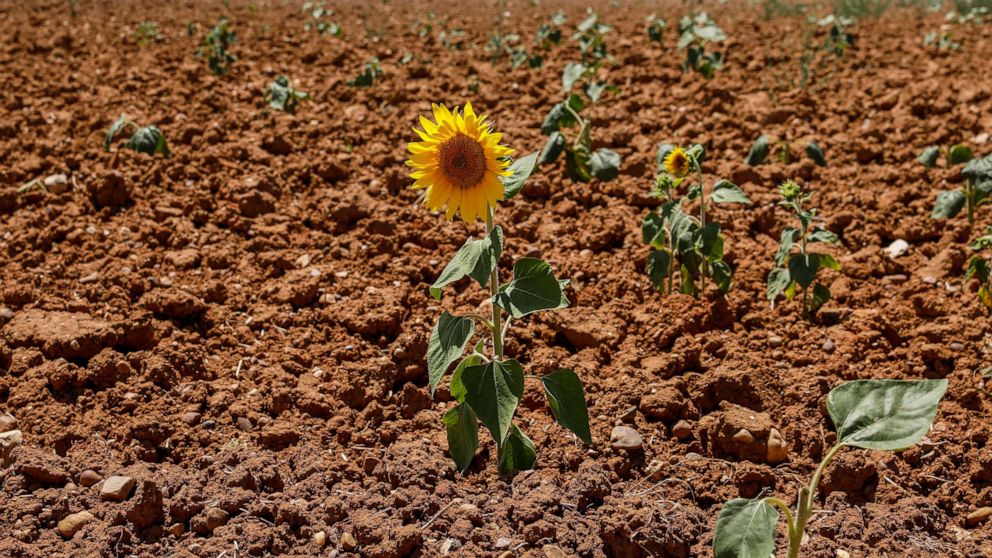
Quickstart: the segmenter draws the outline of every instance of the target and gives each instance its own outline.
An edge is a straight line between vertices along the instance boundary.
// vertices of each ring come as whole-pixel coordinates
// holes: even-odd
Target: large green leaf
[[[788,270],[784,268],[776,267],[769,274],[767,281],[767,291],[766,296],[769,301],[773,301],[780,295],[786,291],[792,281]]]
[[[487,237],[480,239],[468,239],[444,269],[439,277],[430,288],[431,295],[436,299],[440,300],[442,288],[467,276],[473,277],[483,288],[487,286],[492,270],[497,264],[501,252],[503,241],[503,235],[500,227],[496,226]]]
[[[450,365],[461,357],[468,342],[474,331],[474,324],[471,319],[454,316],[445,311],[440,317],[433,330],[429,340],[427,357],[428,363],[429,385],[431,396]]]
[[[642,223],[642,239],[644,243],[656,248],[662,248],[664,245],[665,235],[664,218],[651,210],[645,217]]]
[[[973,159],[962,169],[962,175],[974,184],[978,185],[983,183],[992,182],[992,153],[981,159]]]
[[[590,171],[593,176],[602,181],[608,181],[617,178],[621,161],[620,155],[609,149],[601,148],[594,151],[589,160]]]
[[[647,257],[647,272],[654,287],[660,290],[664,285],[666,279],[674,272],[671,255],[667,251],[661,250],[652,250]]]
[[[769,138],[762,134],[753,144],[746,158],[745,162],[749,165],[759,165],[765,160],[770,152]]]
[[[588,444],[592,444],[588,415],[582,383],[578,376],[571,369],[560,369],[541,377],[549,405],[555,418],[560,424],[573,432],[581,439]]]
[[[514,264],[514,280],[505,286],[491,301],[508,312],[514,318],[520,318],[537,311],[554,309],[566,307],[569,303],[563,290],[568,281],[560,281],[556,279],[549,264],[539,259],[533,258],[521,258]]]
[[[867,449],[884,450],[899,450],[907,448],[918,442],[928,431],[937,411],[938,405],[947,388],[947,379],[934,380],[858,380],[845,383],[832,390],[827,396],[827,408],[837,431],[838,443]]]
[[[582,77],[586,69],[583,64],[574,62],[566,63],[562,76],[562,82],[563,90],[566,92],[570,91],[573,87],[575,82]]]
[[[789,255],[791,251],[797,236],[800,232],[798,228],[788,227],[782,231],[780,238],[780,245],[775,254],[774,261],[776,266],[782,266]]]
[[[518,194],[522,189],[526,181],[536,168],[538,156],[538,152],[534,152],[513,162],[509,168],[511,175],[505,177],[501,176],[500,179],[504,187],[504,198],[508,199]]]
[[[453,372],[449,386],[449,390],[452,398],[460,403],[465,401],[465,395],[467,391],[462,380],[462,374],[466,368],[479,365],[482,361],[481,357],[475,354],[471,354],[460,362]],[[481,340],[477,345],[475,349],[476,352],[480,352],[485,340]]]
[[[531,469],[536,461],[536,448],[532,442],[515,424],[511,426],[511,430],[505,444],[500,448],[499,457],[499,468],[500,472],[506,474],[514,471]]]
[[[522,368],[516,360],[511,359],[503,362],[492,361],[484,365],[473,366],[465,368],[461,376],[461,380],[466,390],[465,400],[481,421],[490,431],[497,444],[501,446],[509,433],[514,413],[523,394],[524,376]]]
[[[930,146],[923,150],[917,158],[917,160],[927,168],[931,168],[935,166],[940,154],[940,148],[937,146]]]
[[[946,160],[949,166],[962,163],[965,163],[973,159],[973,153],[969,146],[957,144],[948,149],[946,156]]]
[[[167,158],[170,154],[164,134],[156,126],[145,126],[137,129],[127,143],[127,147],[141,153],[152,155],[160,153]]]
[[[789,260],[788,267],[791,279],[804,289],[810,286],[815,279],[816,274],[820,266],[820,256],[817,254],[795,254]]]
[[[539,155],[539,164],[543,165],[555,161],[564,150],[566,142],[564,136],[558,131],[552,131]]]
[[[738,186],[724,179],[720,179],[714,184],[714,188],[711,197],[712,201],[717,204],[733,203],[750,204],[751,200],[747,196]]]
[[[805,149],[807,155],[819,166],[826,166],[827,162],[822,148],[815,140],[808,143]]]
[[[768,558],[774,554],[775,526],[779,516],[778,510],[763,499],[751,500],[738,498],[727,501],[718,517],[714,539],[714,558]]]
[[[464,403],[460,403],[444,414],[443,419],[446,428],[449,452],[460,472],[464,473],[471,464],[478,446],[478,420],[470,406]]]
[[[932,211],[931,217],[935,219],[947,218],[951,218],[955,216],[964,208],[966,201],[964,193],[959,190],[946,190],[939,193]]]

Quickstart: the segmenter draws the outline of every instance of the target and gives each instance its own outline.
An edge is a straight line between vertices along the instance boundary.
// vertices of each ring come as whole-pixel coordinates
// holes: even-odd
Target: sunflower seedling
[[[806,525],[811,515],[822,477],[832,459],[845,447],[884,451],[899,451],[913,446],[926,435],[937,412],[939,403],[947,388],[947,379],[906,381],[896,380],[858,380],[842,384],[830,391],[827,397],[827,410],[836,429],[836,444],[825,454],[808,485],[800,487],[794,512],[781,498],[771,496],[754,499],[732,499],[725,504],[718,518],[713,542],[715,558],[769,557],[774,555],[776,527],[780,512],[785,516],[789,541],[788,558],[798,558]]]
[[[425,189],[424,205],[435,211],[445,207],[448,219],[458,214],[470,226],[481,216],[485,222],[485,235],[467,240],[430,288],[430,294],[439,301],[443,290],[468,277],[489,291],[490,316],[473,313],[456,316],[444,310],[430,336],[427,352],[429,387],[432,394],[451,366],[458,362],[451,376],[449,391],[457,404],[443,415],[450,453],[459,471],[466,472],[474,459],[478,444],[478,421],[485,425],[496,443],[499,470],[504,473],[532,468],[537,458],[535,445],[512,420],[528,380],[541,382],[554,418],[588,444],[592,443],[583,385],[574,371],[562,368],[545,375],[526,375],[518,361],[505,355],[504,348],[509,325],[535,312],[558,309],[570,305],[564,291],[568,281],[558,280],[547,262],[526,256],[515,261],[512,282],[500,283],[499,261],[504,249],[504,233],[495,222],[495,210],[500,199],[508,199],[519,193],[536,166],[537,153],[509,162],[512,150],[499,144],[500,135],[493,134],[484,117],[477,116],[469,103],[460,112],[434,105],[434,122],[421,117],[422,130],[416,130],[423,141],[409,144],[415,189]],[[477,324],[485,329],[479,341],[473,340]]]
[[[364,64],[362,72],[357,75],[355,79],[348,81],[348,85],[355,87],[371,87],[385,75],[384,71],[380,67],[378,58],[374,57]]]
[[[642,240],[651,247],[647,259],[647,271],[653,285],[662,292],[670,294],[675,292],[676,270],[679,277],[679,292],[696,296],[705,289],[708,276],[722,293],[729,290],[733,271],[724,260],[724,241],[719,223],[708,221],[707,202],[714,204],[751,204],[750,200],[739,187],[724,179],[717,180],[708,194],[701,167],[705,155],[703,147],[698,144],[686,149],[668,144],[661,144],[656,155],[656,163],[659,171],[651,195],[664,200],[658,210],[648,213],[642,224]],[[698,217],[690,215],[684,208],[695,201],[699,201]],[[683,189],[686,194],[678,196]]]
[[[291,114],[295,114],[297,108],[300,101],[308,98],[308,93],[296,90],[292,87],[289,80],[286,76],[280,76],[270,83],[266,92],[265,98],[271,108]]]
[[[144,47],[154,42],[159,42],[162,38],[156,21],[143,21],[138,24],[133,33],[133,39],[137,45]]]
[[[647,17],[647,35],[650,41],[660,44],[662,43],[663,33],[666,26],[665,20],[652,14]]]
[[[974,224],[976,210],[982,205],[988,203],[992,197],[992,154],[980,159],[974,159],[970,148],[962,145],[956,145],[948,150],[945,155],[948,166],[967,162],[961,172],[964,179],[960,189],[941,191],[937,196],[931,215],[935,219],[946,219],[953,218],[965,209],[969,224]],[[939,154],[939,147],[930,147],[922,153],[919,159],[923,164],[929,167],[934,165]]]
[[[207,57],[209,67],[215,75],[225,75],[229,70],[231,65],[236,59],[229,51],[230,47],[236,42],[236,34],[228,29],[228,19],[222,16],[219,22],[204,38],[203,44],[199,50],[199,55]]]
[[[122,114],[119,118],[112,123],[107,132],[104,142],[104,149],[109,152],[115,138],[119,133],[131,130],[132,134],[123,146],[138,152],[153,155],[160,152],[165,158],[170,155],[166,139],[161,131],[156,126],[140,126]]]
[[[797,288],[802,289],[802,317],[810,320],[816,313],[830,298],[830,291],[824,284],[815,281],[820,269],[840,270],[840,265],[830,254],[810,252],[808,248],[810,244],[819,243],[836,244],[840,241],[834,233],[813,224],[817,210],[805,207],[812,195],[802,191],[801,187],[793,181],[786,181],[778,187],[783,200],[778,203],[794,211],[800,228],[788,227],[781,232],[780,245],[774,257],[774,267],[767,278],[767,298],[774,305],[776,299],[784,294],[789,301],[795,297]],[[798,241],[799,250],[796,254],[793,250]]]
[[[686,59],[682,65],[683,72],[695,71],[700,73],[707,79],[712,78],[715,72],[723,67],[724,57],[721,52],[706,52],[707,43],[718,43],[726,40],[726,34],[710,17],[706,12],[701,12],[693,16],[684,16],[679,23],[680,38],[678,44],[678,50],[686,50]]]
[[[604,62],[613,60],[607,52],[607,46],[605,42],[605,36],[612,28],[608,25],[599,21],[598,17],[590,8],[587,18],[581,22],[572,38],[580,43],[581,61],[567,63],[564,68],[562,76],[562,82],[563,90],[566,94],[572,91],[576,83],[580,81],[584,83],[583,91],[592,103],[596,103],[605,91],[616,91],[615,87],[608,84],[598,78],[599,71]]]
[[[605,182],[617,178],[621,161],[619,154],[607,148],[592,149],[590,122],[580,115],[585,103],[578,94],[573,93],[564,101],[553,106],[541,126],[541,132],[549,137],[539,155],[538,162],[542,165],[552,163],[564,154],[567,175],[574,181],[588,182],[594,177]],[[578,125],[578,131],[571,141],[564,134],[564,128],[572,128]]]
[[[975,240],[969,247],[978,253],[970,259],[964,279],[966,283],[973,278],[979,282],[978,298],[988,309],[992,311],[992,226],[988,226],[984,235]]]
[[[302,11],[309,16],[309,20],[303,25],[306,32],[315,31],[322,36],[326,34],[339,38],[342,34],[342,28],[335,22],[330,19],[334,13],[333,9],[327,8],[322,0],[317,2],[305,2],[302,7]]]
[[[745,159],[746,164],[753,166],[762,164],[772,152],[771,139],[765,135],[761,135],[754,143]],[[805,153],[819,166],[826,166],[827,162],[822,147],[814,140],[806,144]],[[788,164],[792,159],[792,150],[790,146],[787,142],[783,141],[777,144],[777,158],[783,163]]]

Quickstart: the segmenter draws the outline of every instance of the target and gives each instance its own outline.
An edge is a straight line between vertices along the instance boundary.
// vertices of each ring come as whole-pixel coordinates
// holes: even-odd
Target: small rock
[[[836,549],[835,552],[835,557],[838,558],[851,558],[851,556],[849,552],[845,550],[841,549]]]
[[[903,255],[908,251],[909,246],[908,242],[902,239],[897,239],[891,243],[888,247],[884,248],[885,253],[887,254],[889,258],[894,259]]]
[[[978,509],[968,514],[965,522],[967,527],[974,527],[986,521],[990,517],[992,517],[992,507],[987,507],[987,506]]]
[[[67,175],[59,173],[61,174],[56,174],[50,175],[44,178],[43,183],[47,190],[54,194],[62,194],[70,189]]]
[[[80,474],[79,478],[79,482],[82,486],[86,487],[90,487],[98,483],[102,478],[99,474],[92,470],[88,469]]]
[[[0,309],[0,316],[3,320],[8,321],[13,318],[13,312],[10,308],[4,307]]]
[[[342,534],[340,539],[340,543],[343,548],[347,550],[351,550],[357,547],[357,541],[351,533],[346,532]]]
[[[86,511],[75,513],[67,516],[58,522],[58,529],[61,535],[66,538],[70,538],[78,532],[83,526],[96,520],[96,517],[91,513]]]
[[[676,438],[680,440],[684,440],[688,438],[692,435],[692,425],[688,422],[684,420],[680,420],[674,425],[672,429],[672,433]]]
[[[772,428],[769,433],[767,444],[767,458],[768,462],[774,464],[782,462],[788,459],[788,448],[785,441],[777,429]]]
[[[322,548],[326,546],[327,542],[327,534],[323,531],[319,531],[314,534],[313,538],[314,542],[318,547],[318,548]]]
[[[784,341],[782,337],[775,335],[770,335],[768,339],[769,346],[774,347],[778,347],[782,345]]]
[[[949,345],[951,350],[956,352],[960,352],[964,350],[964,344],[963,344],[959,342],[953,342]]]
[[[244,431],[250,431],[255,427],[252,423],[249,418],[243,417],[239,417],[236,422],[238,428]]]
[[[16,418],[8,414],[4,415],[0,415],[0,433],[19,429],[18,428],[18,422]]]
[[[223,509],[214,507],[206,511],[205,518],[205,525],[210,532],[211,532],[227,523],[230,515]]]
[[[469,503],[464,503],[459,505],[457,509],[460,512],[464,514],[477,514],[481,511],[476,505]]]
[[[512,538],[506,537],[499,537],[495,544],[496,549],[502,548],[506,548],[512,544]]]
[[[181,418],[183,422],[190,426],[195,426],[200,422],[202,415],[197,412],[190,411],[183,414]]]
[[[755,439],[752,433],[746,429],[739,429],[732,437],[732,441],[743,444],[752,444]]]
[[[10,455],[14,448],[22,444],[23,440],[22,434],[20,430],[11,430],[0,434],[0,466],[7,468]]]
[[[615,426],[611,433],[611,445],[615,448],[630,451],[639,450],[643,444],[643,439],[640,433],[635,429],[625,426]]]
[[[110,476],[104,483],[100,491],[100,496],[102,500],[107,501],[111,500],[118,501],[122,501],[128,498],[135,484],[135,480],[131,477],[123,476]]]
[[[554,545],[545,545],[542,550],[546,558],[568,558],[567,554],[559,547]]]
[[[823,342],[822,346],[822,350],[827,353],[832,353],[835,349],[835,345],[834,341],[828,339]]]

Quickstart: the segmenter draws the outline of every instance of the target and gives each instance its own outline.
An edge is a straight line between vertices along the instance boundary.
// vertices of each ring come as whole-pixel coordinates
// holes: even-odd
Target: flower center
[[[483,180],[487,167],[484,149],[479,142],[464,134],[458,133],[440,146],[440,166],[445,175],[458,187],[464,189],[476,186]]]

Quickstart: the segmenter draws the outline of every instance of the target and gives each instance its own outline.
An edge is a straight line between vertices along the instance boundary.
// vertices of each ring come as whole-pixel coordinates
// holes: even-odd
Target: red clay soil
[[[517,323],[506,350],[534,374],[572,366],[585,381],[595,444],[587,448],[553,421],[537,385],[529,385],[518,418],[539,449],[537,469],[504,478],[497,473],[489,434],[468,474],[460,476],[449,459],[440,416],[452,403],[444,387],[432,402],[426,387],[425,348],[440,309],[465,312],[485,302],[485,293],[467,281],[438,304],[426,289],[473,228],[423,210],[403,164],[412,127],[434,100],[457,106],[470,99],[521,154],[541,148],[540,122],[560,94],[561,68],[579,56],[576,42],[564,40],[541,69],[512,69],[483,49],[494,29],[497,6],[405,1],[336,7],[343,38],[306,33],[297,2],[83,2],[72,19],[67,2],[18,1],[0,4],[0,266],[0,408],[2,429],[23,432],[0,469],[0,557],[491,556],[559,557],[710,556],[715,519],[726,499],[774,490],[790,502],[834,438],[824,402],[830,388],[855,378],[947,378],[951,385],[927,440],[901,454],[843,451],[826,476],[803,550],[804,557],[991,556],[992,524],[975,511],[992,505],[991,399],[982,374],[992,350],[992,321],[962,277],[971,230],[961,218],[941,223],[928,217],[936,192],[961,182],[958,169],[925,169],[914,157],[927,145],[966,142],[981,156],[992,148],[991,26],[952,25],[959,51],[923,46],[922,35],[944,23],[943,15],[899,9],[852,26],[857,46],[820,73],[810,91],[780,86],[783,78],[796,79],[805,18],[764,19],[752,4],[712,5],[710,12],[727,33],[728,64],[710,81],[681,72],[675,27],[685,5],[598,7],[610,25],[608,80],[620,87],[591,108],[594,141],[623,155],[620,177],[611,183],[572,184],[558,166],[544,168],[497,216],[508,237],[502,266],[525,254],[545,257],[569,284],[570,309],[537,315]],[[731,178],[755,201],[750,208],[717,208],[736,282],[726,297],[662,296],[649,285],[639,222],[658,201],[649,197],[656,147],[661,141],[706,144],[710,176]],[[801,320],[793,302],[769,308],[763,287],[780,231],[792,222],[777,201],[776,183],[793,176],[813,189],[827,227],[839,235],[841,271],[825,276],[834,296],[814,325]],[[170,159],[101,149],[104,131],[120,113],[163,129],[173,152]],[[819,168],[807,159],[746,167],[742,157],[761,132],[801,147],[812,138],[823,145],[830,165]],[[218,79],[195,53],[202,36],[224,13],[238,36],[231,72]],[[267,84],[282,73],[311,95],[295,116],[272,111],[261,98]],[[511,2],[506,28],[529,38],[559,5]],[[643,435],[642,451],[613,450],[609,433],[621,423]],[[347,84],[376,55],[386,74],[375,86],[359,90]],[[662,47],[648,42],[643,21],[652,10],[669,21]],[[465,32],[462,50],[447,49],[437,38],[443,16]],[[132,33],[143,19],[158,22],[161,40],[137,46]],[[100,497],[110,476],[129,476],[136,486]],[[768,437],[785,440],[785,462],[768,463]],[[410,28],[431,9],[438,14],[428,38]],[[586,5],[565,5],[567,40]],[[882,250],[898,238],[909,242],[906,253],[892,259]],[[45,190],[20,185],[59,174]]]

